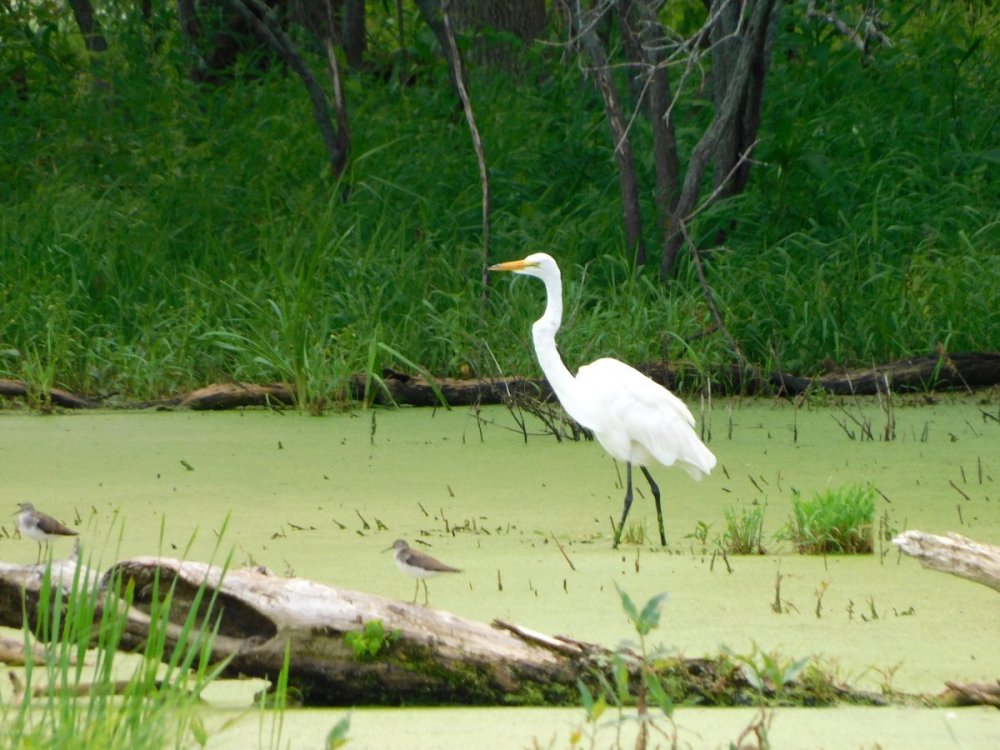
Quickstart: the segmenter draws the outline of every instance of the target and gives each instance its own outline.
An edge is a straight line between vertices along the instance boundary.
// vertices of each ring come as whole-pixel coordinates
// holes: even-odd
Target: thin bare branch
[[[481,136],[476,121],[466,83],[466,76],[461,56],[457,47],[448,12],[448,3],[442,6],[442,22],[446,41],[449,47],[449,60],[453,68],[453,76],[470,132],[478,164],[482,196],[482,217],[483,251],[481,269],[481,281],[484,292],[484,308],[485,306],[485,296],[489,283],[487,270],[491,240],[491,196],[487,162]]]

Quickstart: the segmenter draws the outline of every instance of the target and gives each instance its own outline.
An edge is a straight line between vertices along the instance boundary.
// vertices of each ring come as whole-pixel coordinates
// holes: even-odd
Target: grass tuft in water
[[[781,535],[792,541],[798,552],[805,554],[843,553],[848,554],[868,554],[873,552],[876,490],[869,485],[856,485],[852,484],[818,493],[807,501],[796,492],[792,502],[792,516]]]
[[[763,541],[763,522],[766,505],[754,503],[748,508],[738,509],[730,507],[725,510],[726,527],[722,535],[722,545],[727,553],[741,555],[757,554],[762,555],[766,553]]]

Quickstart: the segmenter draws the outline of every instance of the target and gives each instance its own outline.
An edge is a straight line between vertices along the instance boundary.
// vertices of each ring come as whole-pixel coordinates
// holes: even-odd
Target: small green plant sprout
[[[638,520],[640,521],[628,524],[622,536],[621,542],[626,544],[635,545],[640,545],[650,541],[646,529],[646,524],[645,520]]]
[[[780,536],[792,541],[798,552],[805,554],[841,553],[846,554],[868,554],[873,552],[873,545],[875,514],[875,489],[869,485],[848,485],[814,494],[813,499],[805,500],[797,491],[793,497],[792,517]]]
[[[349,741],[348,734],[350,727],[350,716],[348,715],[339,720],[327,735],[325,743],[325,750],[335,750],[346,745]]]
[[[381,620],[376,619],[366,623],[362,632],[346,632],[344,639],[346,644],[352,648],[357,659],[363,661],[371,661],[378,657],[382,650],[391,646],[398,638],[400,634],[396,629],[387,633]]]
[[[762,555],[766,553],[763,543],[763,521],[766,505],[755,502],[749,507],[738,511],[732,507],[725,509],[726,528],[722,536],[723,546],[728,554],[744,555],[757,554]]]
[[[613,705],[618,715],[605,724],[616,731],[614,747],[622,748],[622,729],[629,722],[637,722],[639,727],[635,748],[646,748],[650,732],[656,732],[668,740],[668,746],[676,746],[676,728],[672,723],[673,701],[664,688],[654,666],[661,650],[650,651],[647,646],[647,635],[660,624],[660,611],[668,596],[665,592],[651,597],[641,609],[625,591],[616,586],[624,610],[638,637],[638,655],[633,644],[624,644],[605,665],[605,670],[595,670],[594,677],[599,690],[595,691],[582,680],[577,681],[581,705],[585,712],[585,725],[573,730],[570,737],[570,747],[596,747],[600,720]],[[637,709],[634,716],[627,716],[624,708],[632,704]],[[667,731],[656,722],[663,717],[671,726]],[[654,716],[650,711],[650,706],[660,708],[662,716]]]
[[[625,612],[633,626],[639,639],[640,670],[641,674],[636,693],[637,719],[640,725],[637,747],[645,747],[647,734],[651,729],[659,732],[669,739],[672,738],[656,725],[653,718],[649,713],[649,706],[654,705],[660,708],[664,717],[671,719],[674,708],[673,701],[664,688],[654,667],[655,653],[651,653],[647,647],[646,638],[650,632],[659,626],[662,607],[670,596],[665,592],[655,595],[648,600],[641,610],[624,590],[616,586]],[[621,687],[621,676],[616,674],[616,680]]]
[[[703,555],[707,551],[708,541],[708,537],[711,526],[704,521],[698,520],[694,530],[686,535],[685,538],[693,540],[701,545],[701,551]]]
[[[811,657],[796,659],[786,659],[775,653],[765,653],[754,641],[751,653],[742,655],[734,653],[725,648],[722,649],[737,663],[741,665],[743,675],[749,684],[763,696],[770,696],[779,701],[784,690],[794,682],[810,663]]]

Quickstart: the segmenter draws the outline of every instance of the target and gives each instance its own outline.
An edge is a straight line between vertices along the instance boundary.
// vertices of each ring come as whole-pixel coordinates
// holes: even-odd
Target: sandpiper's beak
[[[523,271],[529,264],[524,260],[518,260],[516,261],[512,261],[500,263],[489,266],[487,270],[492,271]]]
[[[394,546],[391,546],[381,551],[383,553],[387,551],[390,551],[394,549]]]

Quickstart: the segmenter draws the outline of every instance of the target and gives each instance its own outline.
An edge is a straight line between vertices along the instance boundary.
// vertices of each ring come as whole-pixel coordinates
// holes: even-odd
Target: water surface
[[[934,404],[917,401],[895,407],[895,440],[881,440],[887,417],[874,401],[796,408],[784,401],[722,401],[702,415],[720,466],[699,484],[677,469],[654,471],[664,493],[668,548],[648,543],[611,550],[611,518],[621,514],[622,472],[595,442],[558,442],[530,421],[527,441],[506,409],[360,411],[317,418],[290,413],[103,412],[46,417],[19,412],[0,413],[0,494],[12,513],[25,500],[80,528],[86,549],[105,564],[124,557],[157,553],[206,560],[216,553],[217,532],[230,515],[222,546],[238,564],[265,564],[277,573],[408,600],[413,583],[397,571],[386,549],[396,537],[425,540],[431,553],[465,572],[430,580],[431,604],[478,621],[500,617],[540,630],[613,646],[631,635],[614,585],[641,599],[665,590],[671,595],[654,640],[688,657],[717,652],[723,645],[744,654],[756,647],[792,657],[818,654],[839,674],[862,687],[937,692],[945,681],[994,681],[1000,674],[1000,597],[985,587],[921,568],[888,545],[872,556],[805,557],[773,537],[788,520],[793,492],[811,493],[853,482],[872,482],[880,492],[877,511],[892,528],[957,533],[1000,544],[1000,431],[996,403],[945,398]],[[461,746],[457,744],[413,745],[413,733],[476,732],[517,722],[510,748],[558,737],[557,746],[566,746],[573,710],[368,710],[354,712],[353,746]],[[943,712],[779,710],[774,730],[794,736],[802,722],[819,732],[845,721],[860,732],[847,746],[913,747],[904,741],[913,726],[949,731]],[[721,558],[692,536],[700,523],[707,524],[709,542],[724,529],[724,511],[766,502],[766,556]],[[713,747],[735,739],[726,720],[746,724],[752,712],[693,710],[681,714],[704,737],[693,745]],[[11,538],[12,516],[0,536],[0,560],[35,562],[35,543]],[[319,737],[343,711],[294,711],[287,721]],[[975,737],[984,724],[1000,746],[1000,725],[990,712],[960,712],[958,721]],[[236,684],[211,694],[220,712],[241,708],[254,690]],[[638,494],[630,518],[657,537],[651,498]],[[901,733],[897,742],[866,728],[883,725]],[[234,728],[214,738],[223,747]],[[779,575],[781,612],[774,611]],[[875,440],[861,440],[866,424]],[[573,568],[553,542],[561,542]],[[257,738],[257,719],[247,729]]]

